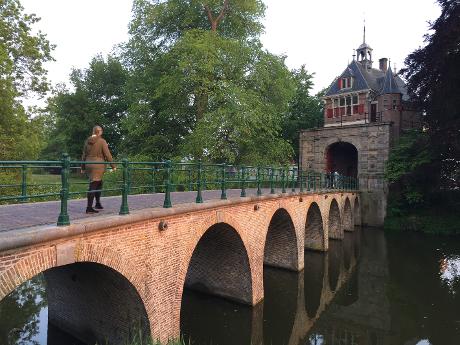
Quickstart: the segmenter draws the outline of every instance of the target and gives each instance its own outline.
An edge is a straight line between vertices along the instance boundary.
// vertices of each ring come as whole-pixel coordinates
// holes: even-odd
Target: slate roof
[[[391,68],[387,69],[386,73],[378,69],[373,68],[369,69],[364,68],[360,62],[353,60],[334,82],[330,86],[325,95],[326,96],[336,95],[370,89],[374,90],[377,94],[398,93],[402,94],[403,101],[409,99],[404,81],[398,76],[393,74]],[[354,82],[352,88],[343,89],[339,89],[338,83],[338,79],[348,77],[354,77]]]

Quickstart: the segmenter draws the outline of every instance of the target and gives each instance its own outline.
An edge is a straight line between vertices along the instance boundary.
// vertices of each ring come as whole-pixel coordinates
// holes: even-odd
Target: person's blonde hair
[[[102,127],[98,125],[97,125],[93,127],[92,132],[93,135],[97,135],[100,132],[102,132]]]

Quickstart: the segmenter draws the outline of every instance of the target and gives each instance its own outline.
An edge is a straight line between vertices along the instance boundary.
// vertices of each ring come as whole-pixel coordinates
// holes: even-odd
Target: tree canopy
[[[46,76],[45,62],[52,60],[51,54],[52,46],[42,32],[32,33],[32,26],[40,20],[34,15],[25,14],[23,8],[17,0],[0,0],[0,7],[0,147],[0,159],[30,159],[37,156],[41,148],[42,137],[36,127],[41,123],[37,120],[31,120],[21,104],[19,98],[34,95],[43,96],[48,90],[49,86]]]

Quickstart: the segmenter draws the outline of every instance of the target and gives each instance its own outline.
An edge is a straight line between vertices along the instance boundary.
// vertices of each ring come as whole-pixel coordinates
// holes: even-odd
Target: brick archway
[[[332,199],[329,209],[328,220],[328,235],[330,239],[342,239],[343,237],[343,231],[340,213],[339,205],[336,199]]]
[[[191,289],[215,295],[240,302],[246,304],[252,305],[253,299],[252,282],[251,271],[248,254],[243,242],[238,233],[233,227],[226,223],[222,223],[213,224],[203,235],[198,242],[191,256],[185,278],[184,286]]]
[[[297,271],[299,268],[299,257],[297,242],[297,238],[294,224],[290,215],[284,208],[279,208],[273,215],[270,221],[265,241],[264,252],[264,264],[270,266],[282,268]]]
[[[346,231],[354,231],[353,215],[350,201],[348,197],[345,200],[343,211],[343,230]]]
[[[81,340],[88,342],[111,340],[113,342],[123,342],[128,340],[122,337],[129,335],[132,330],[131,326],[136,327],[140,326],[129,323],[133,315],[138,315],[142,321],[142,328],[147,336],[153,329],[153,321],[149,317],[148,304],[145,303],[143,284],[140,283],[135,271],[130,265],[130,261],[125,258],[122,252],[115,251],[98,245],[85,243],[75,246],[70,261],[64,264],[58,264],[56,260],[57,253],[56,246],[45,247],[22,258],[8,268],[0,277],[0,285],[8,288],[0,291],[0,300],[24,283],[42,273],[47,283],[48,303],[48,318],[55,325],[63,329]],[[126,303],[121,307],[114,303],[114,299],[119,300],[130,300],[129,307]],[[109,330],[114,323],[118,325],[118,333]],[[99,324],[98,328],[91,329],[91,324]],[[104,327],[103,322],[112,323],[109,327]],[[80,333],[83,328],[88,330],[84,335]],[[111,297],[112,302],[103,298]],[[124,287],[118,290],[115,286]],[[100,303],[98,308],[94,302]]]
[[[305,228],[305,248],[322,251],[326,250],[325,241],[323,220],[319,206],[316,202],[312,202],[309,207],[307,214]]]

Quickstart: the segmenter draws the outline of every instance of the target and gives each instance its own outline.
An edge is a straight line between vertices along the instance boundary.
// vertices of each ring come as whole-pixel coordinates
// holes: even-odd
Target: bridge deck
[[[42,225],[55,224],[59,215],[60,205],[59,201],[43,202],[7,205],[0,205],[0,232],[9,230],[25,228]],[[121,200],[121,196],[114,196],[112,197],[102,197],[102,203],[105,209],[97,214],[85,214],[86,199],[70,200],[68,206],[68,211],[71,222],[74,220],[105,215],[118,214],[120,208]],[[164,193],[152,194],[130,195],[128,199],[129,207],[131,211],[149,208],[162,207],[164,199]],[[178,204],[195,203],[196,192],[172,192],[171,197],[173,206]],[[203,199],[205,203],[211,201],[220,199],[220,190],[211,190],[209,191],[203,191]],[[227,198],[236,198],[240,197],[240,189],[229,190],[227,192]],[[247,196],[256,196],[256,189],[246,189]],[[263,194],[269,194],[270,189],[264,189]],[[280,193],[282,189],[277,189],[275,193]]]

